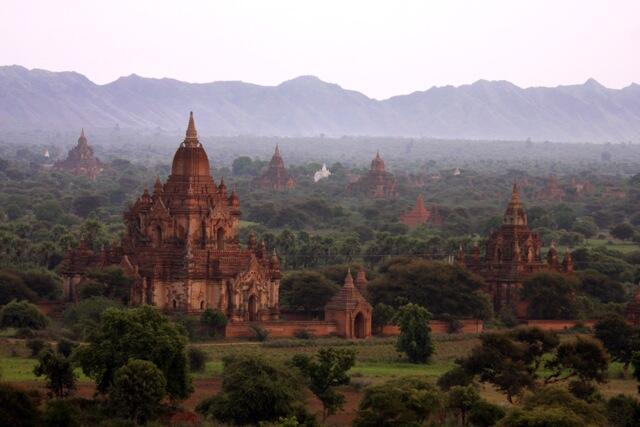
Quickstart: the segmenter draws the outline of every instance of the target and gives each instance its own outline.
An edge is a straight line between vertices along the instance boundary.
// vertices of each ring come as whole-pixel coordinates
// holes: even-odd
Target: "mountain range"
[[[466,139],[541,140],[597,142],[640,141],[640,85],[634,83],[622,89],[608,89],[591,78],[583,84],[565,86],[521,88],[509,82],[480,80],[470,85],[437,87],[379,101],[312,76],[302,76],[274,86],[264,86],[236,81],[226,81],[198,84],[169,79],[144,78],[134,74],[100,86],[77,72],[53,72],[14,66],[0,66],[0,130],[65,130],[121,127],[175,131],[184,129],[189,111],[194,110],[199,132],[210,135],[326,136],[391,136]]]

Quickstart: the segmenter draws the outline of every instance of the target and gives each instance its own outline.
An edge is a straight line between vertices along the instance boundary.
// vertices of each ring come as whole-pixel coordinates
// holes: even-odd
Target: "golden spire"
[[[190,145],[192,146],[197,144],[198,142],[197,130],[196,129],[193,114],[191,110],[189,118],[188,127],[186,131],[185,145]]]

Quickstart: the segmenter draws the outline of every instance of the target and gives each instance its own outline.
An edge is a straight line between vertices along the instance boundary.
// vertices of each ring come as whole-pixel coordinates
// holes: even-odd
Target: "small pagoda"
[[[391,198],[397,196],[397,184],[396,179],[393,174],[385,171],[385,164],[378,151],[376,157],[372,160],[370,169],[367,175],[361,177],[356,181],[348,186],[347,190],[351,193],[356,193],[365,194],[374,198]]]
[[[350,270],[347,273],[343,287],[334,296],[325,307],[325,321],[334,321],[337,325],[337,334],[347,339],[360,338],[366,338],[371,336],[371,330],[372,308],[355,284]],[[360,281],[363,279],[359,273],[359,276]]]
[[[58,161],[54,164],[54,169],[67,172],[76,176],[84,176],[94,181],[100,173],[104,170],[104,165],[98,159],[94,157],[93,150],[89,145],[84,133],[84,128],[82,130],[76,146],[69,151],[66,159]]]
[[[275,150],[267,170],[253,181],[253,187],[257,189],[276,191],[284,191],[293,189],[296,185],[294,180],[287,171],[280,153],[279,146],[276,145]]]
[[[417,197],[414,207],[410,210],[402,214],[400,218],[401,222],[409,227],[414,228],[421,224],[425,224],[430,220],[431,215],[425,206],[424,200],[424,196],[420,193]]]

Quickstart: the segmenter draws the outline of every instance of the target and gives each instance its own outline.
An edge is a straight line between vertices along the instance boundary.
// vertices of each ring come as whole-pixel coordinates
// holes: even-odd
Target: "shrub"
[[[30,427],[38,425],[39,413],[36,402],[25,392],[14,388],[8,384],[0,383],[0,425],[8,427]]]
[[[210,309],[206,309],[201,316],[201,323],[208,328],[209,335],[213,337],[222,335],[224,334],[224,330],[228,322],[226,315],[220,310],[216,309],[214,310]]]
[[[267,341],[269,333],[268,331],[257,324],[251,324],[249,326],[253,332],[256,340],[262,342]]]
[[[58,352],[66,357],[69,357],[73,351],[78,345],[78,344],[70,340],[63,338],[58,341],[57,346],[57,350]]]
[[[43,339],[37,338],[31,338],[26,341],[26,345],[31,351],[31,355],[33,356],[37,356],[44,347],[45,347],[46,343]]]
[[[43,422],[45,427],[79,427],[81,424],[79,420],[80,416],[80,412],[69,400],[59,399],[55,399],[47,402],[46,408],[43,415]]]
[[[19,328],[44,329],[47,325],[49,321],[47,317],[34,305],[26,301],[16,301],[14,300],[3,307],[0,311],[0,328],[14,327]]]
[[[313,339],[314,335],[309,331],[305,329],[299,329],[295,331],[294,332],[294,337],[299,339],[306,340]]]
[[[202,350],[196,347],[190,347],[188,350],[189,366],[190,370],[196,372],[200,372],[204,371],[207,359],[207,354]]]

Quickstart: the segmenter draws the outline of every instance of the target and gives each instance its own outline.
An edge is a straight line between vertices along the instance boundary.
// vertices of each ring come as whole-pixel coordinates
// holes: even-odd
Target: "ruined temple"
[[[76,146],[69,151],[66,159],[55,162],[53,169],[64,171],[77,176],[85,176],[94,181],[100,173],[104,170],[104,166],[93,154],[93,150],[89,145],[84,133],[84,128],[82,130]]]
[[[283,159],[282,159],[278,145],[276,145],[275,151],[269,164],[267,170],[253,181],[253,187],[257,189],[277,191],[283,191],[293,189],[295,186],[295,182],[285,168]]]
[[[146,190],[124,214],[125,234],[120,243],[98,251],[92,251],[82,242],[67,253],[61,269],[64,280],[64,296],[67,301],[75,301],[91,268],[117,265],[122,267],[126,275],[133,279],[130,298],[131,304],[152,304],[168,312],[200,312],[209,308],[222,310],[231,321],[262,321],[279,319],[279,305],[280,265],[276,253],[269,254],[264,244],[259,244],[253,234],[245,247],[239,243],[238,230],[241,211],[238,195],[233,190],[229,195],[223,179],[217,185],[211,176],[208,157],[198,138],[194,120],[191,113],[185,138],[175,153],[169,177],[165,183],[156,180],[152,193]]]
[[[421,192],[417,197],[414,207],[410,210],[402,214],[400,218],[401,222],[409,227],[415,227],[421,224],[426,224],[429,220],[431,215],[425,206],[424,201],[424,197]]]
[[[559,185],[557,180],[555,176],[551,175],[545,180],[545,186],[536,194],[536,198],[540,200],[555,201],[559,201],[563,200],[565,196],[565,192]]]
[[[486,292],[491,296],[495,310],[499,311],[504,306],[510,306],[518,317],[526,317],[527,311],[527,303],[519,298],[519,292],[525,280],[531,275],[541,271],[550,270],[566,273],[570,273],[574,270],[570,250],[566,252],[561,264],[558,259],[557,251],[553,242],[548,252],[546,260],[542,258],[541,252],[542,244],[538,233],[531,231],[528,225],[527,215],[521,202],[517,184],[514,184],[510,201],[504,214],[501,227],[491,234],[486,244],[484,258],[481,258],[479,249],[475,244],[469,260],[461,247],[456,257],[457,261],[463,263],[469,268],[483,277],[486,283]]]
[[[391,198],[397,195],[397,185],[395,177],[390,173],[385,171],[385,165],[383,160],[378,152],[372,162],[368,174],[360,178],[348,186],[348,192],[365,194],[371,197],[378,198]]]

